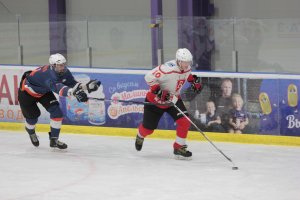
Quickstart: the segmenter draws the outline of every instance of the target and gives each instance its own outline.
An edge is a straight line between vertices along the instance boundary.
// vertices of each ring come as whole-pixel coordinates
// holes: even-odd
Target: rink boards
[[[213,141],[222,141],[246,143],[253,143],[287,145],[300,146],[300,134],[299,127],[300,127],[298,107],[299,103],[298,92],[300,85],[300,76],[296,75],[277,74],[229,73],[203,72],[197,72],[196,74],[205,78],[206,86],[204,89],[209,90],[209,93],[213,93],[211,85],[218,85],[223,78],[231,78],[235,86],[235,93],[240,93],[244,98],[246,105],[249,110],[250,123],[252,130],[251,134],[206,133]],[[94,106],[84,104],[79,105],[73,99],[63,98],[59,98],[65,117],[62,133],[71,133],[105,135],[118,136],[135,136],[137,131],[136,128],[142,119],[143,108],[142,105],[131,105],[117,104],[112,102]],[[100,98],[104,97],[110,99],[117,97],[123,100],[128,100],[143,101],[148,88],[143,79],[143,77],[147,70],[89,69],[91,68],[70,68],[76,79],[83,82],[92,79],[97,79],[101,80],[103,87],[101,92],[92,95]],[[21,114],[17,99],[18,84],[23,72],[36,67],[12,66],[1,66],[0,79],[0,96],[1,100],[0,109],[0,129],[15,130],[24,131],[23,125],[24,119]],[[152,137],[167,138],[175,138],[174,124],[168,116],[164,116],[159,125],[159,130],[156,130]],[[39,119],[38,131],[46,133],[49,129],[49,114],[41,108],[42,113]],[[189,135],[189,139],[194,140],[203,140],[203,136],[199,132],[191,131]],[[189,101],[189,109],[190,113],[194,112],[193,105],[197,103],[195,99]],[[206,99],[205,90],[200,96],[201,103]],[[264,105],[262,100],[268,100],[269,105]],[[103,109],[99,112],[91,112],[99,109]]]

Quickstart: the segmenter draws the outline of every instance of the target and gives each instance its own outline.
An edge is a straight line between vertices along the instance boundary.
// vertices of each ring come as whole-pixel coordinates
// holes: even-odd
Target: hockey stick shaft
[[[173,103],[168,103],[170,102],[166,103],[162,104],[163,103],[146,102],[141,101],[125,100],[120,100],[116,99],[116,100],[111,99],[99,98],[89,97],[89,99],[97,100],[107,102],[115,102],[119,103],[117,102],[132,104],[139,104],[148,105],[163,106],[173,106]]]
[[[229,161],[233,164],[233,167],[235,167],[235,165],[233,161],[222,151],[209,139],[203,131],[199,128],[198,127],[183,111],[174,104],[173,105],[176,109],[179,112],[195,127],[204,137],[216,150],[220,153]]]

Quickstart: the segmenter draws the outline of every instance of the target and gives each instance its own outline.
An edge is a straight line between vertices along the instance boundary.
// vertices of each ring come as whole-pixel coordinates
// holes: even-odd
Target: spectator
[[[243,103],[244,103],[242,98],[241,95],[237,94],[234,94],[232,98],[232,101],[233,109],[230,110],[229,122],[230,126],[229,132],[232,133],[242,133],[242,132],[249,123],[249,120],[247,114],[243,109]]]
[[[222,125],[225,131],[227,132],[229,129],[229,112],[232,108],[232,91],[233,85],[231,79],[226,79],[223,79],[221,85],[221,95],[216,98],[213,100],[217,108],[217,111],[219,115],[221,118]]]
[[[213,101],[210,101],[206,102],[206,111],[205,113],[199,114],[199,112],[197,109],[194,117],[197,122],[200,121],[199,127],[200,126],[202,130],[212,132],[224,132],[224,130],[222,126],[221,125],[221,120],[220,116],[216,113],[216,109],[215,105]]]

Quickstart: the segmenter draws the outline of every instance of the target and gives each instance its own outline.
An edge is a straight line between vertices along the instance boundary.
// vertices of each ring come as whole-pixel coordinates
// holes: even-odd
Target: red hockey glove
[[[161,102],[165,102],[169,100],[170,100],[170,93],[166,90],[159,90],[161,89],[157,90],[154,94],[156,94],[159,100],[163,101]]]
[[[164,90],[159,90],[157,94],[157,97],[163,102],[170,100],[170,93],[168,91]]]
[[[202,88],[202,86],[200,82],[200,77],[198,77],[195,75],[193,75],[194,80],[193,81],[191,84],[191,87],[194,92],[198,94],[201,92]]]
[[[170,100],[170,93],[166,90],[161,90],[159,85],[157,84],[152,86],[151,85],[150,89],[152,93],[156,95],[158,99],[162,102],[165,102]]]

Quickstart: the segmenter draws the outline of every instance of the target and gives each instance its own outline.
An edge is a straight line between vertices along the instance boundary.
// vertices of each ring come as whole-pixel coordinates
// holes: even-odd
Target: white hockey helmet
[[[52,54],[49,58],[49,62],[51,66],[54,70],[58,76],[63,76],[67,70],[66,65],[66,58],[62,55],[58,53],[54,54]]]
[[[54,54],[53,54],[49,57],[49,61],[50,65],[61,64],[66,64],[66,58],[62,55],[58,53]]]
[[[193,57],[190,51],[186,48],[179,48],[176,52],[176,61],[191,62],[192,64],[193,58]]]

